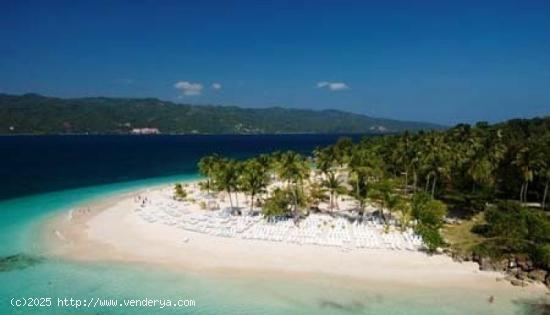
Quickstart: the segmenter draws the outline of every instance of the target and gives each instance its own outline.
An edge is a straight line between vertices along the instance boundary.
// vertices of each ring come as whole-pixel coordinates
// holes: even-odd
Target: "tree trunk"
[[[549,183],[549,181],[546,181],[545,186],[544,192],[543,194],[542,205],[542,209],[545,210],[546,206],[546,201],[548,189]]]
[[[251,195],[251,203],[250,210],[252,213],[254,206],[254,198],[255,194],[253,192]]]
[[[233,204],[232,200],[231,193],[230,189],[227,189],[227,195],[228,193],[230,203],[231,211],[233,210]]]
[[[524,202],[527,202],[527,198],[528,188],[529,182],[527,181],[525,182],[524,197]]]
[[[426,178],[426,183],[425,190],[426,194],[428,191],[430,180],[430,176],[432,175],[428,174]]]
[[[416,192],[417,190],[417,175],[416,170],[413,170],[413,191]]]
[[[408,171],[405,171],[405,182],[404,191],[406,195],[408,191]]]
[[[523,201],[523,197],[524,185],[526,184],[522,183],[520,191],[520,196],[519,200],[521,204]]]
[[[387,212],[383,210],[385,207],[385,205],[382,209],[382,214],[383,220],[385,225],[389,225],[388,224]]]
[[[297,188],[298,190],[297,183],[293,192],[294,196],[294,218],[296,224],[297,222],[298,214],[297,207],[298,209],[297,192]]]
[[[361,198],[359,194],[359,182],[360,178],[358,174],[357,176],[356,187],[356,196],[360,204],[361,207],[361,202],[360,198]]]
[[[359,219],[360,221],[358,222],[362,223],[364,220],[364,202],[362,201],[360,201],[359,208],[360,206],[359,213]]]
[[[431,194],[433,200],[435,193],[435,189],[437,178],[434,174],[434,176],[432,184],[432,187]]]

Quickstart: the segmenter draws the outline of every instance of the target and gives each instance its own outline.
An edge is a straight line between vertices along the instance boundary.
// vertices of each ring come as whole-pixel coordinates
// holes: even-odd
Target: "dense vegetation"
[[[156,128],[162,133],[189,134],[193,133],[208,134],[286,133],[388,133],[406,130],[435,129],[442,127],[434,124],[401,121],[373,118],[362,115],[333,110],[318,111],[282,108],[277,107],[261,109],[242,108],[231,106],[205,106],[178,104],[151,98],[145,99],[111,98],[98,97],[92,98],[64,99],[28,94],[20,96],[0,94],[0,134],[53,134],[76,133],[109,134],[128,133],[134,128]]]
[[[476,252],[492,257],[501,257],[507,254],[520,254],[529,256],[534,264],[542,268],[550,270],[550,219],[547,213],[521,206],[520,202],[508,201],[500,201],[497,205],[489,207],[485,214],[486,223],[474,226],[474,232],[479,233],[487,238],[475,248]]]
[[[356,200],[359,222],[363,219],[366,203],[376,203],[381,210],[378,214],[388,227],[402,228],[413,227],[422,237],[430,250],[448,245],[440,232],[447,217],[457,217],[467,220],[473,216],[483,215],[484,221],[473,228],[482,241],[469,249],[478,253],[491,256],[514,255],[526,255],[542,268],[548,268],[550,260],[550,227],[548,193],[550,178],[550,118],[538,118],[529,120],[513,120],[500,124],[479,123],[474,126],[462,124],[445,131],[434,131],[364,138],[358,144],[344,137],[332,146],[316,149],[310,158],[291,152],[279,152],[255,157],[245,161],[237,161],[214,155],[203,158],[199,164],[200,171],[208,180],[202,184],[209,190],[225,191],[230,197],[239,191],[247,193],[252,199],[263,204],[262,210],[266,216],[288,216],[297,221],[310,211],[316,211],[320,201],[328,199],[331,209],[335,207],[338,195],[346,195]],[[268,193],[266,187],[274,176],[285,184]]]

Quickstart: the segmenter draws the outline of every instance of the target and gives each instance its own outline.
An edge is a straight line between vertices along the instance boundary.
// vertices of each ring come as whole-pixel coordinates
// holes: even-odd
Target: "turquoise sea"
[[[269,274],[264,275],[204,274],[182,271],[175,272],[144,265],[128,265],[109,263],[79,263],[43,258],[39,230],[43,219],[60,211],[66,211],[84,202],[152,185],[172,183],[196,178],[192,158],[186,158],[185,152],[197,149],[189,144],[180,157],[188,171],[170,169],[171,165],[157,166],[160,172],[146,178],[130,180],[116,180],[120,174],[115,168],[110,168],[104,175],[109,183],[97,182],[99,170],[89,176],[81,170],[83,166],[65,165],[79,175],[77,179],[65,174],[74,187],[60,187],[56,184],[26,195],[15,189],[0,202],[0,314],[268,314],[453,314],[548,314],[548,310],[532,301],[527,304],[517,296],[495,295],[495,304],[488,303],[489,292],[456,289],[434,290],[420,285],[414,289],[354,283],[349,281],[318,275],[305,276],[299,278]],[[74,140],[65,153],[55,151],[56,160],[39,159],[40,153],[49,154],[35,149],[36,164],[30,163],[32,157],[20,155],[20,162],[2,163],[2,172],[14,178],[11,182],[2,182],[5,186],[19,183],[15,171],[27,166],[22,176],[28,176],[35,170],[39,182],[46,186],[49,174],[39,171],[50,164],[61,163],[58,156],[74,158],[77,145],[85,152],[90,139]],[[195,307],[123,307],[124,299],[193,300]],[[58,305],[58,299],[73,298],[83,302],[117,300],[118,307],[85,306],[75,307]],[[45,300],[31,300],[44,306],[12,306],[18,299],[52,298],[50,307]],[[159,163],[152,151],[151,158],[137,161],[132,174],[137,174],[150,163]],[[274,147],[281,149],[297,146],[292,138],[278,139]],[[3,154],[18,154],[12,143],[9,151],[4,140],[0,138],[0,148]],[[298,144],[301,149],[311,149],[320,143],[310,139]],[[121,163],[119,152],[110,157],[113,164]],[[260,145],[251,145],[249,151],[239,151],[249,154],[255,153]],[[142,139],[134,138],[126,141],[135,141],[134,145],[143,147]],[[51,182],[62,182],[58,177]],[[117,141],[97,139],[93,141]],[[107,162],[109,157],[101,156]],[[193,145],[201,147],[200,142]],[[260,139],[265,145],[266,139]]]

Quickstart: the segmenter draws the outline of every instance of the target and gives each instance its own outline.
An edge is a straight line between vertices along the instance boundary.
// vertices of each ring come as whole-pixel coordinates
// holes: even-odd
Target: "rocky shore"
[[[550,272],[541,268],[537,268],[529,258],[512,256],[500,259],[494,259],[478,255],[474,253],[468,254],[463,254],[452,251],[447,252],[456,262],[474,262],[478,264],[481,271],[495,271],[504,273],[507,276],[497,279],[499,281],[505,280],[510,282],[512,285],[524,287],[537,282],[545,284],[550,290]]]

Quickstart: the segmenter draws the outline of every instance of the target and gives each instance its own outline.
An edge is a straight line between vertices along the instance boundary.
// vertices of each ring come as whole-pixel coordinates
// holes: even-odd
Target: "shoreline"
[[[224,276],[255,275],[279,277],[325,277],[362,284],[377,284],[390,287],[396,285],[414,288],[457,288],[487,290],[491,292],[505,292],[510,294],[543,293],[547,290],[543,285],[534,284],[524,288],[513,287],[506,281],[501,273],[480,271],[476,262],[458,263],[445,255],[429,255],[416,251],[395,251],[384,249],[369,249],[345,252],[336,248],[221,237],[184,230],[144,221],[132,210],[133,198],[141,194],[158,192],[168,186],[157,186],[92,201],[82,205],[79,209],[57,214],[45,220],[42,232],[46,256],[82,262],[110,262],[126,264],[144,264],[148,266],[158,266],[176,271],[219,274]],[[184,182],[188,184],[198,182],[194,180]]]

